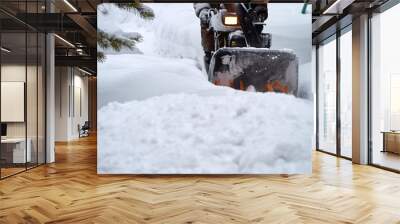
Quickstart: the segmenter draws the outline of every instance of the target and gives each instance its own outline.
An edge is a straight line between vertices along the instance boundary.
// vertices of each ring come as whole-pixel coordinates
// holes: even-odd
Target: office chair
[[[89,135],[89,131],[90,127],[89,121],[85,121],[85,122],[80,128],[78,124],[79,132],[79,138],[83,137],[87,137]]]

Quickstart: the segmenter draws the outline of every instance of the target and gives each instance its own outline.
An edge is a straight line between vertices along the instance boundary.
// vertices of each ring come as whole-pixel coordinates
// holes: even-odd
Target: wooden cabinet
[[[400,132],[382,132],[383,134],[383,152],[390,152],[398,154],[400,154]]]

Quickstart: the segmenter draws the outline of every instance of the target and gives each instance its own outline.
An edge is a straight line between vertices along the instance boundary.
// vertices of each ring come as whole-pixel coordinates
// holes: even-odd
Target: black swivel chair
[[[87,137],[89,134],[90,125],[89,121],[85,121],[85,122],[81,127],[77,127],[79,128],[79,138],[83,137]]]

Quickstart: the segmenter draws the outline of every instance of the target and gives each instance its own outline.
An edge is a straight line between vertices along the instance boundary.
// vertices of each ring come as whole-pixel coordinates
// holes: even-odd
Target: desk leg
[[[386,135],[387,134],[383,133],[383,150],[380,152],[386,152]]]

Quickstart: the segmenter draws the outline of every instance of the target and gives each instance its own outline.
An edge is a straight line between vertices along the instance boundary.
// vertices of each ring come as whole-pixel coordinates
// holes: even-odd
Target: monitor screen
[[[1,123],[1,136],[7,136],[7,124],[5,123]]]

